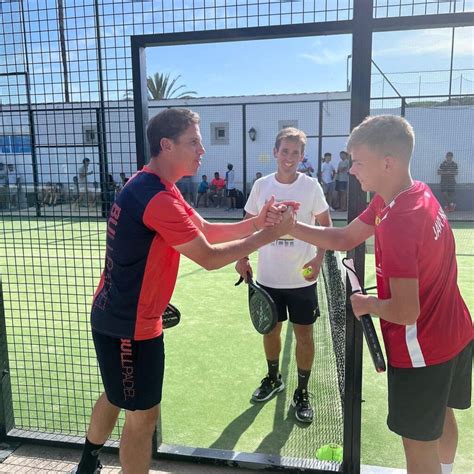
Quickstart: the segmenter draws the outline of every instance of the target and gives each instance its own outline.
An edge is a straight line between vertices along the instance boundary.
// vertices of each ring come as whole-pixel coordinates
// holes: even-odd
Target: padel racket
[[[360,323],[361,321],[363,331],[376,371],[380,373],[386,371],[386,366],[383,353],[379,341],[371,316],[367,314],[360,317]],[[352,294],[357,293],[367,294],[364,288],[361,286],[360,281],[355,271],[354,263],[352,259],[344,258],[342,262],[345,267],[348,271],[348,275],[352,290]]]
[[[166,308],[162,316],[162,325],[163,329],[167,329],[175,326],[179,324],[181,317],[180,311],[176,307],[169,303]]]
[[[278,315],[275,303],[268,293],[254,282],[249,272],[247,274],[248,294],[249,312],[251,321],[256,331],[262,334],[268,334],[276,325],[278,321]],[[241,277],[235,285],[235,287],[245,280]]]

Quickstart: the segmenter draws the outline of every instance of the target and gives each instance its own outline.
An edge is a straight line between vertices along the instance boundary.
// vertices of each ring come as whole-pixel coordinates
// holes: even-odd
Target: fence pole
[[[0,278],[0,440],[5,439],[8,433],[14,425],[14,420],[10,374],[9,365],[8,350],[6,332],[4,302],[1,276]]]

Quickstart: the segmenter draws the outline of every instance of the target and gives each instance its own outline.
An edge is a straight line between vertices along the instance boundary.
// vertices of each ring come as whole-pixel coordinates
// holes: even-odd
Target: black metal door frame
[[[136,144],[138,170],[148,162],[149,155],[146,137],[146,126],[148,119],[148,103],[146,77],[146,47],[284,38],[325,35],[352,34],[352,64],[358,65],[351,70],[351,130],[361,122],[370,112],[371,61],[372,55],[372,36],[374,32],[466,26],[474,24],[474,13],[459,13],[380,18],[373,18],[373,0],[354,2],[353,20],[318,23],[179,33],[143,35],[131,36]],[[358,474],[360,469],[361,402],[362,380],[362,332],[348,304],[346,323],[346,365],[344,413],[344,456],[342,468],[344,472]],[[214,450],[162,445],[156,448],[160,455],[192,459],[196,461],[211,460],[217,463],[248,464],[271,467],[284,467],[263,455],[237,453]],[[354,220],[366,206],[366,197],[356,179],[351,175],[349,190],[348,222]],[[351,251],[357,272],[364,279],[365,254],[364,244]],[[332,472],[316,469],[304,469],[308,472]]]

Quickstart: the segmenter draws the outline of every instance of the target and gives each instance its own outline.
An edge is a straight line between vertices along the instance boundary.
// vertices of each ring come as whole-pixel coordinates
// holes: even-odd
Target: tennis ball
[[[305,277],[310,276],[312,272],[312,268],[310,265],[309,267],[303,268],[301,271],[301,272],[304,278]]]
[[[320,460],[327,461],[333,461],[342,462],[343,458],[343,450],[342,446],[334,443],[330,443],[319,448],[316,453],[316,458]]]

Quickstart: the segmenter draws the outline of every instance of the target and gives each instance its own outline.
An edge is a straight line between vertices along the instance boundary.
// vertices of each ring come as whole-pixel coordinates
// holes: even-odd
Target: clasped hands
[[[257,218],[258,224],[258,229],[262,229],[274,231],[279,236],[288,233],[294,226],[296,222],[296,214],[300,206],[300,203],[296,201],[284,201],[276,202],[273,195],[265,204]]]

